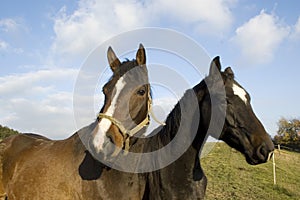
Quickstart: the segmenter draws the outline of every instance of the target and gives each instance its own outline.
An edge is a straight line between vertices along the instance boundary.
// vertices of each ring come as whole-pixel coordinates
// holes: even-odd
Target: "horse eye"
[[[147,92],[143,89],[141,89],[137,91],[137,94],[141,96],[142,96]]]

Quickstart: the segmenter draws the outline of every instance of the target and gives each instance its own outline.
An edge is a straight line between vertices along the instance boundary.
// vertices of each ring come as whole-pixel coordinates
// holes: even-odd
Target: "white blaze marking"
[[[234,94],[235,95],[239,96],[246,104],[247,102],[246,94],[245,90],[238,86],[239,85],[233,84],[233,87],[232,87]]]
[[[111,125],[111,121],[105,118],[102,118],[98,124],[98,130],[94,137],[93,143],[95,148],[99,151],[102,150],[104,141],[105,141],[106,133],[110,127]],[[124,82],[123,77],[121,77],[117,82],[115,86],[115,90],[116,90],[114,97],[112,99],[111,104],[107,110],[104,114],[109,116],[113,116],[113,114],[116,108],[116,104],[120,94],[125,85],[125,80]]]

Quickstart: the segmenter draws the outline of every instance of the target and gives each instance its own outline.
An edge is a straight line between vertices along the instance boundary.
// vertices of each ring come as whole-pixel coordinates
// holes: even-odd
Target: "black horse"
[[[184,128],[185,138],[179,142],[188,144],[191,139],[192,143],[187,149],[176,161],[164,168],[151,172],[147,174],[147,182],[144,199],[151,199],[155,200],[164,199],[203,199],[205,194],[207,180],[200,164],[199,153],[201,153],[201,147],[210,133],[213,137],[218,137],[217,128],[210,128],[221,126],[221,133],[219,139],[223,140],[230,146],[238,150],[245,156],[248,163],[254,165],[267,162],[269,156],[274,149],[272,141],[263,126],[254,113],[250,104],[250,95],[246,91],[234,78],[234,74],[230,66],[222,72],[219,57],[215,57],[211,63],[209,76],[203,80],[193,88],[186,91],[182,98],[168,116],[166,120],[166,125],[157,129],[152,133],[152,137],[140,142],[145,143],[144,150],[146,152],[154,151],[172,143],[175,138],[177,133],[182,129],[182,121],[188,113],[190,123],[186,123]],[[172,149],[168,155],[164,155],[151,162],[155,165],[163,159],[171,156],[176,149]],[[199,110],[191,101],[194,94],[197,97]],[[198,117],[196,112],[201,112]],[[196,135],[191,134],[196,131]],[[214,121],[211,121],[214,115]]]

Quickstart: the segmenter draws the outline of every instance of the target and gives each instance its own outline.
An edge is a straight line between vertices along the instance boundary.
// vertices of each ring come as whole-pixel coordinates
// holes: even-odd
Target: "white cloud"
[[[150,1],[122,0],[107,1],[101,0],[81,0],[77,10],[67,15],[67,8],[63,6],[58,15],[54,17],[54,26],[55,36],[52,48],[53,54],[67,56],[74,56],[82,55],[86,56],[88,52],[95,48],[100,43],[116,34],[139,27],[150,26],[157,26],[172,27],[172,24],[186,28],[188,27],[191,31],[198,31],[198,33],[207,33],[219,36],[229,29],[233,21],[233,17],[230,8],[235,4],[235,0],[194,0],[187,2],[184,0],[179,0],[175,2],[170,0],[154,0]]]
[[[6,18],[4,19],[0,19],[0,30],[4,31],[5,32],[13,32],[17,30],[20,25],[16,20],[10,18]]]
[[[260,14],[252,18],[247,22],[238,28],[236,30],[235,35],[233,38],[234,43],[240,48],[241,52],[242,58],[249,63],[255,64],[256,63],[261,64],[269,62],[273,59],[276,50],[282,42],[289,34],[290,28],[282,23],[276,15],[272,14],[267,14],[263,9]]]
[[[59,14],[55,19],[54,29],[56,36],[52,48],[54,53],[65,55],[79,55],[83,53],[85,55],[99,44],[113,35],[124,31],[144,25],[145,17],[142,16],[141,3],[137,3],[131,2],[123,3],[123,1],[88,1],[84,0],[79,4],[79,8],[70,15],[66,15],[66,7],[62,8]]]
[[[65,138],[71,134],[76,130],[74,123],[74,120],[72,108],[72,94],[70,92],[68,101],[61,101],[58,99],[53,99],[45,97],[46,100],[32,100],[28,98],[14,98],[6,100],[0,100],[2,107],[0,111],[1,116],[5,116],[0,118],[0,123],[8,126],[20,131],[25,132],[31,132],[41,134],[47,136],[51,138]],[[49,101],[59,102],[58,105],[52,103],[49,105]],[[62,106],[59,104],[64,104],[69,102],[70,106]]]
[[[293,32],[291,34],[291,38],[294,39],[299,40],[300,38],[300,17],[298,17],[298,19],[296,23],[293,28]]]
[[[50,70],[41,70],[33,72],[22,74],[11,75],[0,77],[0,93],[2,98],[5,97],[17,96],[28,95],[36,95],[48,93],[51,88],[53,89],[60,88],[59,83],[64,82],[66,85],[65,81],[73,81],[77,74],[79,70],[71,69],[54,69]]]
[[[2,40],[0,40],[0,51],[6,51],[7,50],[9,45],[8,44],[8,43]]]
[[[78,70],[70,69],[53,69],[51,70],[42,70],[22,74],[18,74],[0,77],[0,124],[8,126],[23,132],[34,132],[46,135],[52,138],[65,138],[77,129],[74,124],[73,109],[73,92],[72,94],[73,87]]]
[[[25,23],[24,19],[20,17],[16,18],[6,18],[0,19],[0,31],[1,31],[8,34],[23,34],[29,32],[29,30]]]
[[[297,22],[295,26],[295,32],[298,34],[300,34],[300,17],[299,17]]]
[[[16,48],[12,47],[9,43],[0,39],[0,52],[11,53],[19,54],[23,53],[23,49],[21,48]]]
[[[233,21],[233,17],[230,9],[235,3],[235,1],[217,0],[193,0],[189,1],[181,0],[175,2],[171,0],[156,0],[158,1],[153,1],[155,10],[157,10],[162,17],[170,18],[173,22],[191,25],[193,26],[192,30],[195,29],[200,33],[212,34],[215,36],[219,35],[230,28]]]
[[[17,17],[19,18],[4,18],[0,19],[0,35],[2,39],[0,37],[0,49],[1,53],[20,54],[24,53],[24,49],[20,47],[20,44],[23,44],[23,40],[21,43],[21,38],[25,38],[24,39],[25,42],[28,38],[28,36],[29,30],[25,23],[25,19],[24,21],[23,18]]]
[[[0,19],[0,33],[2,32],[6,33],[5,34],[10,36],[15,34],[20,33],[24,34],[24,32],[28,30],[27,29],[21,22],[22,20],[20,19],[16,20],[9,18],[3,18],[5,19]],[[4,41],[4,40],[0,38],[0,51],[7,53],[14,53],[18,54],[23,53],[23,50],[21,48],[17,48],[13,47],[12,46],[8,41]]]

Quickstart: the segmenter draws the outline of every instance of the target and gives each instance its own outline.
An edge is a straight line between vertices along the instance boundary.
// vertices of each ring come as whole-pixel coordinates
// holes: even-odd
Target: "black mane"
[[[181,109],[181,105],[186,105],[190,103],[191,99],[192,98],[196,96],[199,104],[200,104],[205,91],[207,87],[205,82],[204,80],[194,87],[194,88],[186,90],[184,94],[181,99],[177,102],[172,110],[168,115],[165,122],[165,124],[163,127],[162,125],[158,127],[151,132],[147,138],[145,138],[147,144],[145,149],[144,150],[145,152],[149,152],[157,150],[161,148],[171,142],[178,132],[179,127],[181,124],[181,117],[183,112],[186,112]],[[192,128],[190,127],[191,128],[187,128],[187,130]]]

